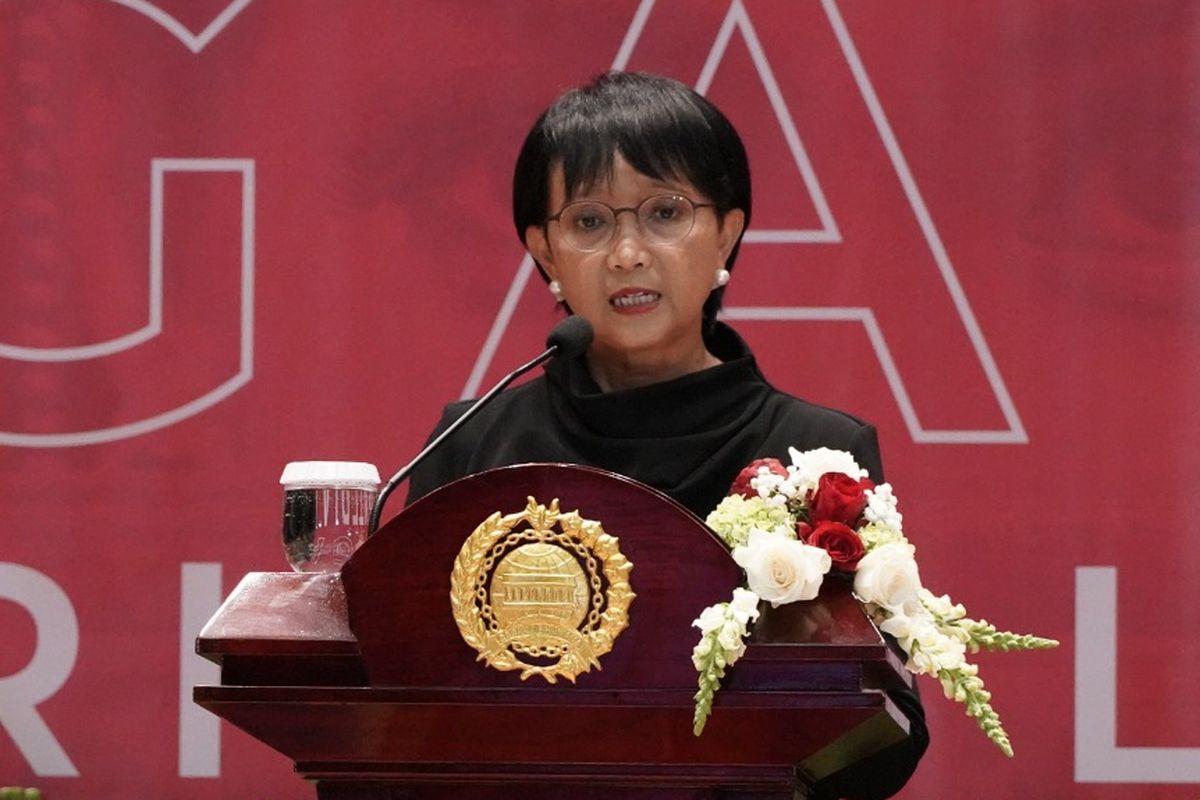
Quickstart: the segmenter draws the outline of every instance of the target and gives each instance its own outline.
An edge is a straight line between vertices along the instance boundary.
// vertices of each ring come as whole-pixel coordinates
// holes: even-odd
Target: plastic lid
[[[290,462],[286,465],[280,478],[280,483],[286,487],[346,487],[377,488],[381,481],[377,468],[373,464],[361,462],[323,461]]]

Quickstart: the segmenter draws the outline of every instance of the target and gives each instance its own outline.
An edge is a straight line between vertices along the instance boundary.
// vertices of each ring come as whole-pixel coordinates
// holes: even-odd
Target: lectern
[[[729,671],[702,736],[692,735],[696,675],[690,655],[700,633],[690,624],[706,606],[729,599],[742,576],[723,544],[695,516],[669,498],[635,481],[591,468],[542,464],[500,468],[444,486],[398,514],[359,549],[338,574],[252,573],[244,578],[197,638],[197,651],[221,666],[221,685],[194,687],[195,701],[293,760],[298,774],[314,782],[320,800],[611,798],[802,798],[811,783],[906,736],[908,722],[882,691],[907,680],[907,673],[844,584],[827,579],[818,600],[774,608],[764,605],[745,656]],[[530,500],[601,524],[608,555],[558,539],[533,542],[532,522],[504,523],[501,516],[525,510]],[[587,643],[602,643],[576,674],[554,674],[552,666]],[[521,559],[547,551],[563,563],[540,573]],[[583,600],[576,618],[568,608],[576,596]],[[480,539],[489,519],[497,534]],[[611,590],[627,580],[623,598]]]

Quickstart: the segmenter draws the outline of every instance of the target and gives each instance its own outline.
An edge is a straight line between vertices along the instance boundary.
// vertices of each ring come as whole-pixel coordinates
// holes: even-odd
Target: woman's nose
[[[631,269],[644,266],[647,256],[644,239],[638,226],[637,216],[633,214],[622,214],[617,216],[613,238],[609,245],[608,263],[610,267],[617,269]]]

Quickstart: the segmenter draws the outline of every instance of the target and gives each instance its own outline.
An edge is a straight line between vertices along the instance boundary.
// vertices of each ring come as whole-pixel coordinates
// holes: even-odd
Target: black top
[[[563,462],[595,466],[635,478],[670,495],[703,519],[724,497],[735,475],[754,458],[772,456],[790,464],[788,446],[803,450],[824,446],[848,450],[877,482],[883,478],[874,428],[847,414],[800,400],[775,390],[761,374],[750,351],[733,330],[719,323],[707,345],[725,363],[666,382],[623,391],[603,393],[589,374],[583,359],[549,362],[543,376],[500,395],[413,472],[410,485],[409,502],[457,478],[494,467],[531,462]],[[433,435],[439,434],[471,405],[471,400],[448,405]]]
[[[774,457],[790,464],[789,447],[805,450],[821,447],[847,450],[877,483],[883,479],[875,428],[849,415],[784,394],[767,383],[747,346],[731,328],[719,323],[705,343],[722,364],[665,382],[623,391],[603,392],[590,376],[583,358],[548,363],[543,376],[501,394],[414,470],[411,476],[409,502],[453,480],[494,467],[533,462],[574,463],[595,466],[631,477],[665,492],[703,519],[722,500],[736,474],[755,458]],[[890,696],[910,721],[910,738],[822,782],[813,798],[884,798],[898,791],[912,773],[929,740],[917,692],[891,692]],[[468,409],[471,400],[448,405],[431,440]]]

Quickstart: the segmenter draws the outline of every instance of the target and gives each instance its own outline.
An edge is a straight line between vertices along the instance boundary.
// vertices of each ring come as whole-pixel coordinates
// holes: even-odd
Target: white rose
[[[855,572],[854,591],[864,602],[871,602],[898,613],[907,607],[919,606],[917,591],[921,586],[917,565],[913,557],[911,546],[899,543],[880,545],[861,559]]]
[[[799,600],[809,600],[817,596],[825,573],[831,568],[831,558],[825,550],[807,545],[797,540],[753,529],[746,545],[735,548],[731,555],[746,572],[750,590],[764,600],[770,601],[773,607]]]

